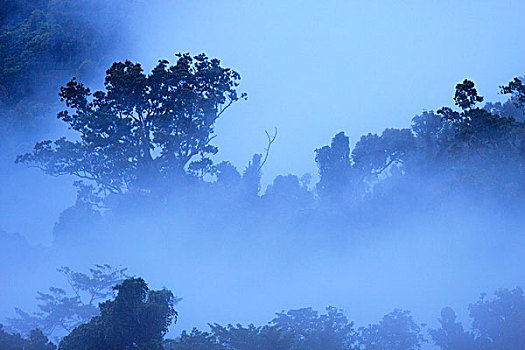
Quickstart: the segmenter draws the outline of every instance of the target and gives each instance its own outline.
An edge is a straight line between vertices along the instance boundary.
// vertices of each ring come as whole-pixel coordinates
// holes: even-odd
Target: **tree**
[[[262,327],[257,327],[252,324],[245,327],[239,324],[235,326],[231,325],[224,327],[216,324],[210,326],[216,344],[222,349],[249,350],[253,349],[270,350],[288,350],[292,348],[293,340],[291,336],[276,326],[271,326],[267,325]]]
[[[0,349],[5,350],[55,350],[56,346],[48,340],[48,338],[39,330],[32,330],[29,334],[28,338],[23,338],[18,334],[13,335],[5,332],[2,325],[0,323]]]
[[[59,217],[53,228],[54,243],[58,244],[79,243],[87,241],[91,238],[90,233],[95,232],[94,228],[103,216],[94,207],[101,199],[91,195],[91,201],[83,200],[80,191],[78,191],[76,203],[72,206],[62,211],[59,215]]]
[[[241,176],[237,169],[234,165],[227,161],[224,161],[216,165],[216,169],[217,183],[227,189],[231,189],[239,184],[241,180]]]
[[[299,179],[296,175],[289,174],[287,175],[278,175],[274,180],[267,188],[263,198],[267,200],[271,205],[271,206],[284,212],[294,212],[292,210],[308,208],[313,204],[313,194],[308,190],[307,183],[301,183]]]
[[[455,101],[462,111],[455,111],[448,107],[441,108],[438,112],[450,126],[453,132],[453,136],[448,148],[450,159],[462,177],[468,176],[472,183],[476,183],[484,187],[490,186],[495,174],[506,182],[506,185],[514,182],[523,175],[524,157],[525,126],[522,122],[518,122],[511,117],[503,117],[492,113],[486,109],[475,107],[476,103],[482,101],[471,81],[465,80],[464,83],[456,85]],[[494,184],[493,187],[501,186],[501,184]]]
[[[444,163],[448,160],[450,144],[453,142],[454,134],[450,124],[447,120],[442,119],[440,115],[431,111],[425,111],[420,115],[416,115],[412,120],[411,129],[415,136],[415,145],[416,151],[413,155],[412,162],[410,170],[420,172],[430,170],[434,172],[445,168]]]
[[[525,348],[525,297],[522,289],[518,287],[512,290],[502,289],[496,291],[493,299],[486,299],[484,294],[476,303],[469,305],[470,318],[472,318],[472,324],[476,340],[481,349],[492,349],[496,350],[511,349],[521,349]]]
[[[370,325],[359,329],[359,339],[360,349],[365,350],[411,350],[420,349],[423,342],[424,338],[421,332],[421,327],[414,322],[413,318],[408,311],[396,309],[394,311],[384,316],[382,320],[377,324]]]
[[[379,135],[370,133],[362,136],[356,144],[352,154],[352,159],[354,162],[354,167],[360,171],[363,175],[376,175],[383,171],[387,162],[387,156]]]
[[[474,337],[470,332],[464,330],[462,324],[456,321],[456,314],[450,307],[442,308],[441,314],[441,318],[438,320],[441,326],[439,329],[430,329],[429,332],[435,345],[439,346],[443,350],[477,350]]]
[[[98,302],[103,301],[114,294],[112,288],[115,284],[121,283],[126,277],[126,269],[115,269],[106,264],[104,265],[97,265],[89,270],[89,274],[76,272],[67,267],[63,267],[57,270],[64,275],[72,293],[68,293],[63,289],[55,287],[49,287],[49,293],[38,292],[36,299],[41,303],[38,305],[39,311],[31,314],[15,307],[17,317],[8,319],[10,327],[23,334],[29,334],[31,330],[39,328],[47,335],[59,335],[65,332],[69,333],[77,326],[88,321],[98,314],[97,306]]]
[[[517,106],[514,97],[511,97],[510,99],[502,103],[500,102],[488,102],[484,105],[483,109],[487,110],[489,113],[497,115],[504,117],[511,117],[518,121],[523,122],[525,119],[525,108]]]
[[[414,150],[415,142],[415,138],[410,129],[385,129],[381,136],[374,134],[370,134],[361,137],[360,141],[356,145],[352,153],[352,159],[354,162],[354,167],[358,169],[365,176],[376,176],[382,173],[386,170],[393,164],[397,164],[401,165],[406,159],[408,153]]]
[[[284,332],[276,326],[265,325],[267,326],[257,327],[252,324],[245,327],[239,324],[235,326],[229,325],[225,327],[217,324],[210,325],[210,332],[202,332],[195,328],[189,333],[183,331],[180,337],[176,339],[165,341],[165,350],[250,350],[254,349],[263,350],[286,350],[295,349],[293,343],[293,337],[289,334]]]
[[[464,330],[462,324],[456,321],[456,316],[452,308],[443,308],[439,321],[441,325],[440,329],[430,330],[430,334],[435,344],[444,350],[479,350],[492,349],[496,350],[521,349],[525,347],[525,298],[522,289],[518,287],[512,290],[504,289],[497,290],[493,299],[487,299],[484,293],[477,302],[469,306],[469,311],[472,322],[472,328],[470,332]]]
[[[244,196],[250,198],[257,197],[261,188],[262,169],[266,163],[268,159],[269,153],[272,145],[275,141],[277,136],[277,128],[275,128],[274,132],[271,136],[268,131],[265,131],[267,138],[267,146],[264,151],[264,155],[257,153],[252,156],[252,159],[244,170],[242,178],[242,191],[244,192]]]
[[[455,104],[463,110],[471,109],[478,103],[483,101],[483,97],[479,96],[476,89],[474,84],[471,80],[465,79],[463,83],[459,83],[456,85],[456,89],[454,98]]]
[[[521,109],[525,108],[525,91],[524,78],[515,77],[513,80],[506,85],[500,87],[502,93],[507,94],[511,94],[512,98],[511,99],[515,106]]]
[[[385,129],[381,135],[370,134],[362,136],[350,154],[349,139],[342,132],[335,135],[330,146],[325,146],[316,150],[316,160],[321,178],[317,186],[321,195],[341,199],[345,196],[349,199],[361,199],[370,194],[370,189],[378,180],[378,175],[387,174],[389,169],[393,166],[401,167],[415,150],[416,140],[410,129]]]
[[[59,113],[58,118],[67,123],[71,129],[79,133],[80,141],[70,141],[62,138],[53,142],[45,141],[36,144],[32,153],[19,156],[16,161],[38,167],[52,175],[73,175],[81,179],[94,182],[104,194],[116,193],[121,194],[133,189],[144,189],[149,190],[162,183],[168,183],[186,173],[188,165],[192,172],[206,171],[210,164],[208,156],[217,153],[217,148],[212,143],[215,121],[235,102],[241,98],[245,98],[245,94],[238,95],[236,90],[240,79],[239,74],[231,69],[222,67],[218,59],[209,59],[204,53],[193,57],[188,54],[177,54],[177,63],[171,66],[168,61],[162,59],[149,75],[145,74],[140,64],[127,61],[114,63],[106,73],[105,90],[93,93],[74,78],[66,86],[61,88],[60,95],[68,109]]]
[[[257,197],[260,190],[260,185],[262,174],[262,154],[254,154],[251,160],[248,165],[245,169],[242,176],[242,181],[243,191],[245,195],[250,198],[253,197]]]
[[[179,338],[166,341],[166,350],[175,350],[280,350],[354,350],[355,334],[353,324],[343,315],[341,311],[333,307],[328,307],[326,314],[320,315],[310,308],[301,309],[278,313],[274,319],[267,325],[258,327],[251,324],[246,327],[239,324],[235,325],[222,326],[217,324],[210,325],[210,332],[204,332],[194,329],[189,333],[183,332]]]
[[[334,136],[330,146],[325,146],[315,150],[315,160],[319,170],[320,180],[316,187],[320,194],[332,197],[337,197],[342,194],[347,187],[351,186],[351,165],[349,139],[342,131]]]
[[[225,349],[218,344],[215,338],[211,333],[207,332],[203,332],[195,328],[189,333],[183,331],[180,336],[176,339],[169,339],[164,342],[164,346],[165,350],[222,350]]]
[[[99,350],[140,349],[147,350],[162,350],[163,338],[172,322],[176,322],[177,313],[174,309],[174,304],[178,301],[169,290],[151,291],[144,280],[140,278],[130,278],[113,288],[118,293],[114,300],[109,300],[99,305],[100,315],[92,318],[90,322],[77,327],[59,343],[59,350],[76,350],[80,349]]]
[[[352,349],[356,339],[353,325],[341,311],[334,307],[328,307],[325,314],[320,315],[315,311],[310,308],[306,308],[279,313],[277,315],[270,324],[275,326],[284,332],[292,336],[294,341],[291,349],[298,350],[341,350]]]
[[[61,81],[67,78],[66,74],[82,74],[99,63],[113,49],[114,45],[108,45],[108,39],[122,39],[121,31],[122,27],[119,17],[121,6],[98,0],[83,2],[56,0],[3,0],[0,5],[0,107],[13,106],[23,100],[26,109],[28,98],[45,96],[45,100],[51,101],[56,96],[49,96],[50,92],[54,95]],[[97,11],[100,16],[85,16],[92,11]]]

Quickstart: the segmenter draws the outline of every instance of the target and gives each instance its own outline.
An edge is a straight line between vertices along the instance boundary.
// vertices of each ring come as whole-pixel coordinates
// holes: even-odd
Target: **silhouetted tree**
[[[315,311],[310,308],[291,310],[285,313],[278,313],[271,323],[284,332],[291,335],[294,341],[293,345],[290,349],[313,350],[337,350],[352,349],[356,339],[356,334],[353,325],[341,311],[334,307],[328,307],[325,314],[320,315]]]
[[[292,349],[293,340],[291,336],[287,334],[277,327],[273,326],[268,326],[258,327],[251,325],[244,327],[239,324],[235,326],[231,325],[224,327],[216,324],[210,326],[215,342],[223,349],[247,350],[254,349],[266,349],[285,350]]]
[[[13,106],[22,101],[27,109],[28,97],[45,96],[47,100],[51,100],[50,93],[55,98],[55,91],[69,74],[84,74],[95,68],[115,46],[109,44],[109,38],[123,41],[122,28],[119,16],[120,5],[98,0],[83,2],[60,0],[3,0],[0,4],[0,106],[7,107]],[[0,116],[10,118],[13,110]],[[92,16],[96,10],[100,16]],[[31,120],[36,116],[26,116]],[[103,26],[104,30],[98,28]]]
[[[279,175],[274,179],[273,183],[268,186],[264,195],[264,199],[270,204],[270,207],[290,213],[298,209],[312,208],[314,199],[312,194],[308,189],[306,184],[301,182],[296,175],[289,174],[287,175]]]
[[[358,169],[365,176],[378,176],[386,170],[393,164],[402,164],[405,160],[408,153],[413,151],[415,146],[415,139],[410,129],[385,129],[381,136],[374,134],[370,134],[361,137],[360,141],[356,145],[352,153],[352,159],[354,162],[354,167]]]
[[[351,165],[349,139],[342,131],[334,136],[330,146],[325,146],[315,150],[315,160],[319,170],[320,180],[317,186],[318,191],[322,196],[339,197],[348,193],[348,188],[352,186],[351,177]]]
[[[194,329],[190,333],[184,332],[176,339],[166,341],[166,350],[255,350],[350,350],[354,349],[355,333],[353,325],[337,308],[329,307],[326,314],[319,314],[310,308],[289,311],[277,314],[276,318],[267,325],[260,327],[252,325],[245,327],[239,324],[235,326],[229,325],[225,327],[217,324],[210,325],[210,332],[204,332]]]
[[[361,350],[411,350],[420,349],[424,340],[420,326],[414,322],[413,318],[408,311],[396,309],[392,312],[384,316],[382,320],[377,324],[370,325],[365,328],[360,328],[359,333],[359,345]]]
[[[483,108],[492,114],[498,115],[504,117],[511,117],[518,121],[522,122],[525,121],[525,108],[517,106],[517,104],[513,101],[515,97],[510,97],[512,98],[504,102],[487,102]]]
[[[0,323],[0,349],[5,350],[55,350],[56,346],[48,340],[48,338],[39,330],[32,330],[29,334],[28,338],[24,338],[17,334],[13,335],[5,332],[2,325]]]
[[[217,148],[211,144],[213,137],[215,120],[233,103],[245,95],[238,96],[236,89],[240,76],[233,70],[222,67],[218,59],[209,59],[204,53],[193,57],[187,54],[177,54],[178,59],[175,65],[170,66],[168,61],[162,59],[149,75],[144,74],[141,65],[127,61],[114,63],[107,72],[105,82],[105,91],[90,92],[88,88],[74,79],[61,89],[60,95],[68,108],[58,114],[58,118],[69,124],[70,128],[80,134],[80,141],[68,141],[64,137],[54,142],[46,141],[37,143],[33,152],[18,157],[16,161],[40,168],[52,175],[72,175],[95,182],[104,193],[124,193],[132,188],[150,189],[162,179],[169,182],[186,173],[188,163],[190,171],[197,173],[208,171],[210,167],[208,156],[217,153]]]
[[[504,86],[500,86],[502,93],[507,94],[513,95],[511,101],[519,108],[523,109],[525,106],[525,91],[524,78],[515,77],[511,82]]]
[[[29,334],[31,330],[39,328],[48,336],[62,332],[70,332],[77,326],[88,321],[98,314],[97,304],[113,295],[112,287],[121,282],[127,277],[125,272],[127,269],[116,269],[107,265],[97,265],[87,274],[74,271],[67,267],[63,267],[57,270],[64,275],[71,290],[72,294],[61,288],[49,287],[49,293],[38,292],[37,300],[41,303],[38,305],[39,311],[31,314],[15,307],[17,317],[8,319],[10,327],[24,334]]]
[[[463,83],[459,83],[456,85],[456,89],[454,98],[455,104],[463,110],[471,109],[478,103],[483,101],[483,97],[479,96],[473,82],[471,80],[465,79]]]
[[[59,350],[73,350],[84,349],[100,350],[135,349],[162,350],[163,338],[172,322],[176,322],[177,314],[173,307],[176,300],[172,293],[167,290],[153,291],[149,289],[143,279],[139,278],[126,279],[122,284],[113,287],[117,292],[116,298],[100,304],[100,316],[93,317],[89,323],[81,325],[76,328],[59,343]]]
[[[221,350],[226,349],[219,344],[213,334],[207,332],[203,332],[195,328],[189,333],[183,331],[180,336],[176,339],[169,339],[164,342],[164,349],[167,350]]]
[[[486,299],[484,295],[476,303],[469,305],[470,316],[472,319],[472,325],[476,338],[476,342],[480,349],[492,349],[496,350],[513,349],[521,349],[525,348],[525,297],[521,288],[516,288],[512,290],[504,289],[496,290],[494,299]]]
[[[262,174],[262,154],[254,154],[251,160],[248,165],[245,169],[242,176],[243,192],[249,197],[257,197],[260,190],[260,185]]]
[[[429,331],[434,343],[444,350],[479,350],[492,349],[496,350],[521,349],[525,347],[525,297],[521,288],[516,288],[512,290],[504,289],[497,290],[493,299],[487,299],[484,293],[477,302],[469,306],[470,316],[472,320],[472,328],[470,332],[464,331],[463,326],[457,321],[454,311],[450,308],[443,308],[440,320],[441,328]]]
[[[447,307],[442,309],[439,321],[441,327],[438,329],[430,329],[429,332],[435,345],[439,346],[443,350],[477,350],[474,337],[470,332],[465,331],[461,323],[457,322],[455,313],[451,308]]]

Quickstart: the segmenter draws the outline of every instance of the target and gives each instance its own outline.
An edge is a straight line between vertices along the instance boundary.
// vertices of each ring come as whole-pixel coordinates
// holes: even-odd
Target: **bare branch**
[[[274,134],[272,135],[269,134],[268,131],[265,131],[268,141],[268,145],[265,149],[265,156],[258,169],[260,171],[265,164],[268,158],[271,146],[276,139],[277,135],[277,129],[278,128],[274,127]]]

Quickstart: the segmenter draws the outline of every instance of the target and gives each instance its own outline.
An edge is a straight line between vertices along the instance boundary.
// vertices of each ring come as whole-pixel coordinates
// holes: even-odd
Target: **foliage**
[[[227,349],[231,348],[240,350],[259,349],[270,349],[283,350],[292,348],[292,341],[291,337],[275,326],[268,326],[258,327],[251,325],[244,327],[239,324],[235,326],[229,325],[225,327],[216,324],[210,326],[213,336],[215,345],[222,349]]]
[[[211,162],[207,156],[217,153],[217,148],[211,144],[215,122],[226,109],[245,95],[238,96],[236,89],[240,76],[233,70],[222,67],[218,59],[209,59],[204,53],[193,57],[187,54],[178,54],[177,64],[170,66],[168,61],[162,59],[149,75],[144,74],[141,65],[127,61],[114,63],[107,72],[105,82],[105,91],[92,92],[74,78],[62,89],[60,95],[68,108],[58,114],[58,118],[69,124],[70,128],[80,134],[80,141],[73,142],[62,138],[54,142],[46,141],[37,143],[33,152],[18,157],[17,161],[42,168],[47,173],[53,175],[72,175],[95,182],[103,193],[124,193],[131,189],[150,189],[163,181],[169,183],[184,174],[188,165],[191,173],[205,173],[210,171]]]
[[[446,307],[441,312],[441,318],[437,321],[439,321],[441,328],[437,329],[430,329],[429,332],[435,345],[444,350],[453,350],[457,349],[468,350],[472,350],[476,349],[474,338],[472,334],[464,330],[462,324],[456,321],[456,314],[450,307]]]
[[[320,194],[330,196],[337,196],[338,193],[344,193],[345,189],[350,185],[351,165],[349,139],[342,131],[334,136],[330,146],[325,146],[315,150],[315,160],[319,168],[320,180],[316,187]]]
[[[505,94],[511,94],[513,98],[512,101],[518,108],[525,108],[525,89],[524,78],[515,77],[514,79],[505,86],[501,86],[501,92]]]
[[[513,349],[521,349],[525,347],[525,297],[521,288],[516,288],[512,290],[504,289],[497,290],[493,299],[487,299],[483,293],[477,302],[469,306],[470,316],[472,320],[472,331],[464,331],[463,326],[456,319],[454,311],[450,308],[443,308],[440,320],[441,328],[430,331],[434,343],[444,350],[454,349],[477,350],[492,349],[496,350]]]
[[[512,290],[502,289],[496,291],[494,298],[488,300],[482,295],[479,301],[470,305],[469,309],[472,322],[476,337],[476,341],[482,349],[488,348],[493,349],[517,349],[525,347],[525,300],[522,288],[516,288]]]
[[[413,118],[411,129],[385,129],[381,135],[373,134],[363,135],[350,152],[349,139],[342,133],[337,134],[330,145],[316,150],[316,161],[318,165],[320,177],[318,192],[321,197],[342,198],[347,202],[377,197],[382,191],[375,191],[377,185],[389,180],[395,180],[399,184],[407,184],[414,180],[413,176],[430,176],[439,177],[452,187],[460,183],[465,188],[470,188],[476,192],[489,192],[500,195],[515,196],[522,194],[525,187],[522,179],[525,174],[525,123],[501,112],[498,105],[486,105],[484,109],[477,106],[483,99],[478,93],[473,82],[467,79],[456,85],[454,100],[460,111],[445,106],[436,112],[429,111]],[[517,78],[502,88],[502,92],[512,94],[512,99],[519,107],[525,90],[521,81]]]
[[[183,331],[176,339],[164,339],[169,326],[178,319],[174,306],[179,300],[169,290],[151,291],[142,278],[129,278],[113,288],[117,293],[116,297],[99,304],[100,314],[88,322],[78,326],[60,342],[59,349],[112,350],[122,349],[165,350],[373,350],[408,350],[421,349],[425,340],[423,332],[424,325],[417,324],[409,312],[397,309],[386,315],[377,323],[354,330],[353,325],[341,311],[333,307],[328,307],[325,314],[321,314],[310,308],[299,309],[278,313],[274,319],[265,326],[256,326],[252,324],[247,326],[210,324],[207,332],[195,328],[190,332]],[[428,330],[432,343],[443,350],[493,350],[522,349],[525,345],[525,297],[521,288],[497,290],[493,298],[487,299],[483,293],[478,301],[469,306],[473,329],[467,330],[457,321],[455,312],[449,307],[444,308],[439,319],[440,328]],[[26,340],[18,334],[7,334],[0,325],[0,348],[8,350],[52,350],[56,348],[40,330],[32,330]],[[108,295],[94,285],[92,293],[101,297]]]
[[[106,73],[105,90],[93,93],[75,78],[62,88],[60,95],[68,108],[57,115],[81,136],[77,142],[64,138],[36,143],[33,152],[18,156],[16,161],[37,167],[54,176],[71,175],[78,177],[79,199],[74,207],[65,212],[56,228],[57,236],[68,237],[70,218],[89,217],[96,221],[98,215],[92,206],[105,208],[108,203],[120,203],[110,195],[128,193],[130,199],[161,198],[164,204],[186,192],[188,185],[216,195],[225,206],[239,200],[255,203],[261,198],[265,200],[265,208],[279,209],[286,204],[295,213],[307,208],[315,208],[316,194],[321,203],[331,203],[343,211],[367,200],[397,199],[394,189],[401,193],[414,183],[415,178],[436,179],[446,192],[461,186],[467,193],[495,195],[502,199],[518,197],[525,192],[525,122],[512,117],[517,111],[507,113],[511,104],[517,109],[523,108],[523,82],[518,77],[500,89],[512,97],[506,104],[486,104],[483,109],[479,106],[484,100],[471,80],[466,79],[456,85],[454,101],[458,109],[443,107],[435,112],[427,111],[413,118],[411,128],[387,128],[381,133],[363,135],[351,149],[349,139],[343,131],[336,134],[330,144],[315,150],[315,160],[320,174],[315,193],[298,183],[296,175],[280,176],[261,194],[262,169],[275,136],[267,134],[269,142],[266,154],[255,154],[244,171],[240,172],[228,160],[215,165],[210,158],[219,151],[213,144],[215,122],[232,104],[246,95],[237,93],[240,76],[233,70],[222,67],[219,60],[200,55],[178,54],[174,66],[162,59],[149,75],[144,72],[140,64],[127,61],[114,63]],[[209,183],[205,175],[215,175],[217,180]]]
[[[183,332],[178,339],[168,341],[165,349],[174,350],[198,349],[207,350],[249,350],[253,349],[266,350],[333,350],[354,349],[355,333],[352,323],[348,321],[341,311],[333,307],[329,307],[326,314],[320,315],[310,308],[301,309],[278,313],[274,319],[267,325],[260,327],[252,325],[245,327],[239,324],[235,326],[231,325],[224,327],[217,324],[210,325],[210,332],[204,332],[194,329],[189,333]]]
[[[232,163],[227,161],[223,161],[216,165],[216,169],[217,183],[218,184],[226,189],[230,189],[238,184],[241,180],[241,176],[237,169]]]
[[[328,307],[325,314],[320,315],[315,311],[310,308],[291,310],[285,313],[278,313],[272,324],[276,326],[284,332],[289,334],[293,337],[294,341],[293,349],[309,349],[313,350],[318,349],[331,349],[335,350],[344,349],[350,349],[356,340],[353,325],[341,311],[334,307]]]
[[[184,330],[176,340],[170,339],[165,340],[164,345],[165,350],[218,350],[222,349],[221,345],[217,343],[217,342],[212,334],[207,332],[203,332],[195,328],[189,333]]]
[[[47,335],[56,335],[64,331],[68,333],[79,325],[88,321],[94,316],[98,314],[97,304],[113,295],[112,287],[126,278],[126,269],[116,269],[106,264],[104,265],[97,265],[89,270],[89,274],[76,272],[67,267],[63,267],[58,270],[65,278],[72,293],[68,293],[63,289],[55,287],[49,287],[49,293],[38,292],[37,298],[39,311],[31,314],[15,307],[17,317],[8,319],[9,327],[23,334],[29,334],[32,329],[40,329]]]
[[[366,136],[362,136],[352,152],[352,159],[354,162],[354,167],[358,169],[360,173],[375,177],[381,174],[393,164],[397,164],[401,165],[407,157],[409,153],[413,151],[415,146],[415,139],[410,129],[385,129],[381,136],[374,134],[369,134]]]
[[[261,169],[262,169],[262,154],[254,154],[251,160],[248,165],[243,172],[242,181],[243,192],[248,196],[252,197],[256,197],[260,190],[260,183],[262,175]]]
[[[12,334],[6,333],[3,329],[2,325],[0,323],[0,349],[5,350],[55,350],[56,346],[48,340],[46,336],[39,330],[32,330],[29,334],[28,338],[24,338],[17,334]]]
[[[314,199],[312,194],[308,188],[308,175],[301,180],[295,175],[290,174],[286,175],[278,175],[274,180],[267,188],[263,198],[267,201],[271,203],[271,206],[282,210],[283,211],[287,211],[292,210],[299,206],[299,208],[307,208],[313,206]]]
[[[360,349],[367,350],[411,350],[420,349],[423,342],[425,341],[421,331],[421,326],[415,323],[409,312],[396,309],[394,311],[384,316],[382,320],[377,324],[370,325],[365,328],[360,328],[359,341]]]
[[[463,110],[471,109],[478,103],[483,101],[483,97],[479,96],[473,82],[467,79],[462,82],[457,84],[454,98],[455,104]]]
[[[496,103],[488,102],[486,103],[483,108],[490,112],[489,113],[501,116],[511,117],[518,121],[523,122],[525,119],[525,108],[517,106],[516,103],[513,103],[514,98],[511,97],[510,99],[504,102],[494,102]]]
[[[110,50],[107,39],[117,35],[114,29],[117,21],[113,18],[113,22],[108,18],[99,23],[92,18],[100,18],[94,14],[88,17],[84,14],[96,11],[102,14],[110,6],[102,1],[83,2],[60,0],[3,0],[0,9],[0,106],[13,105],[30,96],[54,93],[60,81],[65,78],[65,74],[81,74],[92,68],[94,64],[102,59]],[[105,29],[101,30],[102,25]]]
[[[176,322],[177,313],[172,306],[177,300],[169,290],[151,291],[144,280],[140,278],[129,278],[113,288],[118,293],[114,300],[109,300],[100,304],[100,316],[93,317],[90,322],[77,327],[59,343],[59,349],[64,350],[91,349],[95,350],[138,349],[150,350],[163,349],[163,338],[172,322]]]

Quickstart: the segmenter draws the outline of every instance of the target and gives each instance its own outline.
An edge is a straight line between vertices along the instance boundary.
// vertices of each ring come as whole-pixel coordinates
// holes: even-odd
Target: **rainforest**
[[[467,1],[437,3],[269,1],[263,3],[236,1],[0,0],[0,350],[432,350],[525,350],[525,200],[525,88],[524,3],[515,0],[504,3]]]

